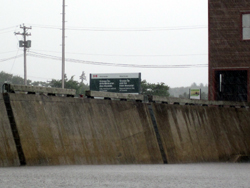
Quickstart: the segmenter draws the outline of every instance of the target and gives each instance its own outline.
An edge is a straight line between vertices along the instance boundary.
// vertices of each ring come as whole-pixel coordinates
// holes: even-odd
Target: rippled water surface
[[[219,187],[217,188],[228,187],[236,188],[243,187],[250,188],[250,164],[248,163],[237,164],[221,163],[208,163],[206,164],[190,164],[168,165],[90,165],[68,166],[57,166],[35,167],[18,167],[0,168],[0,187],[33,187],[98,187],[122,188],[137,187],[144,188],[171,187],[175,187],[179,188],[184,187],[198,188],[211,187]]]

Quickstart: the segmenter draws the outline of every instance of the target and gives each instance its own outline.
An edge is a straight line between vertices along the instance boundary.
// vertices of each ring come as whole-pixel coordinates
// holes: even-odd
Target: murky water
[[[156,188],[175,187],[180,188],[184,187],[199,188],[215,188],[213,187],[221,188],[226,187],[239,188],[241,187],[250,188],[250,163],[239,164],[217,163],[209,163],[205,164],[190,164],[168,165],[90,165],[68,166],[27,167],[20,167],[0,168],[0,188],[11,187],[11,188],[18,187],[47,187],[92,187],[97,188],[101,187],[118,188]]]

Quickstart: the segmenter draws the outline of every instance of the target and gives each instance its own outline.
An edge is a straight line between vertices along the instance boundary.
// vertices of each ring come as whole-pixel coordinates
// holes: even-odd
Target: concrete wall
[[[21,142],[27,165],[46,165],[79,164],[143,164],[162,163],[162,160],[153,128],[146,104],[134,102],[117,101],[56,97],[41,96],[37,95],[13,94],[9,94],[12,107],[20,137]]]
[[[16,145],[15,145],[11,129],[5,106],[2,95],[0,95],[0,167],[11,166],[17,166],[19,165],[19,161],[18,156],[16,150]]]
[[[58,97],[50,97],[41,95],[9,94],[11,104],[23,151],[27,165],[59,165],[82,164],[163,164],[163,156],[165,152],[168,163],[176,163],[229,161],[234,155],[242,154],[250,156],[250,127],[249,108],[230,108],[214,106],[205,107],[201,106],[196,106],[174,105],[155,103],[144,103],[113,100],[104,100]],[[0,166],[15,166],[19,165],[19,160],[17,154],[16,149],[2,96],[0,96]],[[158,131],[155,132],[151,117],[149,113],[148,105],[152,105]],[[160,139],[157,140],[156,132],[159,132]],[[160,152],[159,145],[163,147],[164,152]]]
[[[193,106],[165,105],[167,104],[153,104],[153,107],[157,123],[167,157],[169,163],[207,162],[208,161],[228,161],[234,155],[241,154],[250,155],[250,126],[249,109],[228,108]]]

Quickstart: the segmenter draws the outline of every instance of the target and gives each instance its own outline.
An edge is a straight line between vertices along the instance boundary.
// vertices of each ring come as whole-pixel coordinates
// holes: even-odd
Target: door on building
[[[216,71],[215,73],[216,87],[215,95],[216,93],[216,100],[229,101],[237,101],[246,102],[247,100],[247,92],[248,94],[247,87],[247,71],[245,70],[225,70],[221,71]]]

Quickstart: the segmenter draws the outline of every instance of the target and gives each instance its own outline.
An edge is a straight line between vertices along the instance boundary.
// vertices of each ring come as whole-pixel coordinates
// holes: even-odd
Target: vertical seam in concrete
[[[156,135],[157,142],[161,153],[162,159],[164,164],[167,164],[168,163],[167,159],[163,146],[160,134],[159,133],[158,125],[157,124],[153,109],[151,104],[148,104],[148,108],[150,115],[153,125],[154,130]]]
[[[4,93],[3,96],[6,109],[7,113],[11,128],[14,141],[15,141],[16,149],[18,154],[19,160],[21,166],[26,165],[26,160],[23,151],[21,143],[20,138],[16,124],[13,112],[10,101],[9,95],[8,93]]]

